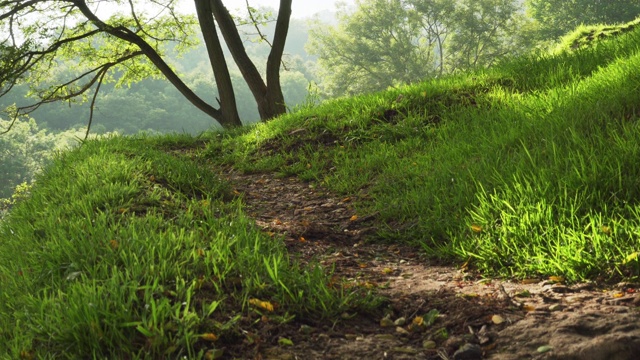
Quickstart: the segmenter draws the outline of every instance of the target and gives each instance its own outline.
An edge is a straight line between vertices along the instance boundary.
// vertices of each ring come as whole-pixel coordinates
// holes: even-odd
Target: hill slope
[[[336,100],[290,114],[272,122],[225,133],[155,138],[114,138],[92,141],[72,152],[63,154],[41,175],[28,198],[18,203],[0,229],[0,343],[10,358],[81,358],[85,357],[136,358],[217,358],[225,344],[249,344],[257,349],[261,340],[252,332],[270,333],[295,317],[317,321],[371,311],[381,304],[369,284],[335,276],[313,262],[303,264],[289,255],[278,234],[262,231],[247,214],[242,193],[221,177],[230,171],[294,176],[354,202],[348,221],[367,219],[370,240],[418,247],[429,255],[494,274],[522,277],[558,276],[570,281],[589,279],[609,280],[637,276],[640,233],[640,31],[632,29],[611,39],[569,51],[515,60],[497,67],[356,98]]]

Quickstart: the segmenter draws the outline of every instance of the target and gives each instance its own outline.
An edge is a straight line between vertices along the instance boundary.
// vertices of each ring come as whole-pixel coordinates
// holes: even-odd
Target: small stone
[[[422,345],[424,349],[435,349],[437,346],[436,342],[432,340],[425,340]]]
[[[390,318],[386,317],[382,319],[381,318],[380,325],[382,327],[387,327],[394,326],[394,323]]]
[[[315,331],[316,330],[312,327],[307,325],[301,325],[299,332],[305,334],[309,334]]]
[[[482,360],[482,350],[480,346],[475,344],[471,344],[467,343],[458,349],[453,355],[453,360]]]
[[[394,321],[394,325],[398,326],[402,326],[405,325],[406,321],[406,318],[404,317],[400,317]]]
[[[537,348],[537,352],[540,353],[545,353],[550,351],[554,348],[548,345],[544,345]]]
[[[413,355],[418,354],[419,351],[416,349],[409,347],[397,347],[393,348],[394,353],[395,352],[404,354]]]
[[[552,312],[559,311],[560,311],[564,309],[564,306],[560,304],[556,304],[549,306],[548,310]]]

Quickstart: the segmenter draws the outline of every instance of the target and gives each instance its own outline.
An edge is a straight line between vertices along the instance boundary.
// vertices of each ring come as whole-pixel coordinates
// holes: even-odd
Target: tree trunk
[[[218,35],[212,13],[211,4],[209,0],[195,0],[197,14],[202,33],[207,49],[219,94],[220,110],[222,114],[222,119],[221,124],[225,127],[243,126],[239,116],[234,92],[229,71]]]
[[[221,0],[210,0],[213,14],[228,47],[257,103],[259,113],[262,121],[268,120],[282,114],[287,113],[279,77],[279,72],[291,15],[291,6],[292,0],[281,0],[280,5],[273,44],[267,63],[267,80],[266,84],[256,67],[247,54],[237,28],[233,19]]]
[[[225,129],[242,125],[236,110],[234,110],[236,114],[235,118],[227,113],[212,106],[203,100],[188,87],[154,49],[154,48],[138,35],[125,27],[113,27],[106,24],[99,19],[88,7],[85,0],[74,0],[70,2],[75,5],[96,27],[116,37],[133,44],[137,45],[144,54],[163,74],[182,95],[196,107],[219,122]],[[233,109],[235,109],[235,98],[233,98]],[[199,1],[200,0],[196,0],[196,5]],[[226,70],[226,63],[224,67]]]

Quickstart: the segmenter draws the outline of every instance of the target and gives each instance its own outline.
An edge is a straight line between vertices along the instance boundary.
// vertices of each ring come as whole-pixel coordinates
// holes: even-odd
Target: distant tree
[[[40,130],[33,119],[17,120],[12,131],[4,136],[0,136],[0,180],[0,198],[9,198],[18,184],[31,182],[34,176],[51,156],[52,152],[55,147],[55,137],[43,130]],[[0,126],[8,127],[9,122],[0,120]]]
[[[344,4],[338,11],[338,26],[317,25],[313,27],[309,51],[317,55],[322,84],[330,95],[352,94],[384,89],[402,83],[409,83],[461,69],[490,65],[499,59],[521,52],[529,46],[520,42],[520,29],[527,21],[517,0],[357,0],[354,12]]]
[[[571,31],[581,24],[590,25],[601,23],[609,23],[607,24],[627,22],[633,20],[640,15],[640,1],[614,0],[526,0],[526,5],[528,6],[530,14],[536,21],[539,29],[539,34],[542,39],[547,39],[554,40]]]
[[[261,119],[266,120],[286,112],[280,81],[279,72],[290,19],[292,0],[281,0],[268,59],[264,79],[246,52],[235,22],[221,0],[195,0],[197,17],[176,13],[176,0],[0,0],[0,33],[5,38],[0,38],[0,96],[5,95],[21,82],[30,84],[32,93],[39,100],[34,104],[18,107],[14,118],[30,113],[44,104],[56,101],[90,101],[90,121],[92,116],[97,93],[103,83],[115,81],[115,73],[119,74],[118,83],[126,85],[150,77],[165,77],[192,104],[227,128],[242,125],[237,108],[234,90],[222,47],[219,31],[252,94],[256,101]],[[194,30],[198,25],[203,36],[218,92],[218,105],[213,105],[199,97],[182,79],[164,57],[165,45],[170,42],[178,43],[176,48],[181,51],[195,44]],[[50,84],[50,73],[62,61],[79,58],[77,69],[71,77],[59,83]],[[106,19],[97,16],[97,10],[107,5],[119,5],[128,10],[115,13]]]

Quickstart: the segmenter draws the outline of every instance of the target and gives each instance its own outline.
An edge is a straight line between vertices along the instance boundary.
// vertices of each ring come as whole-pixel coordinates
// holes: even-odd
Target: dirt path
[[[562,285],[562,279],[517,282],[482,279],[453,267],[434,264],[421,256],[417,250],[401,246],[364,243],[364,236],[375,231],[375,216],[357,215],[351,205],[355,199],[334,197],[329,192],[292,178],[276,178],[270,174],[244,175],[231,171],[225,175],[246,203],[247,211],[265,231],[284,235],[289,252],[304,262],[316,258],[326,267],[335,266],[335,275],[374,287],[389,299],[388,306],[378,314],[352,317],[345,313],[345,319],[331,326],[307,323],[302,318],[280,329],[258,350],[235,356],[271,359],[560,359],[640,359],[640,297],[636,295],[637,284],[622,284],[604,289],[594,284]],[[278,346],[277,340],[281,335],[291,339],[295,345],[286,347]],[[438,311],[434,324],[427,325],[429,318]]]

